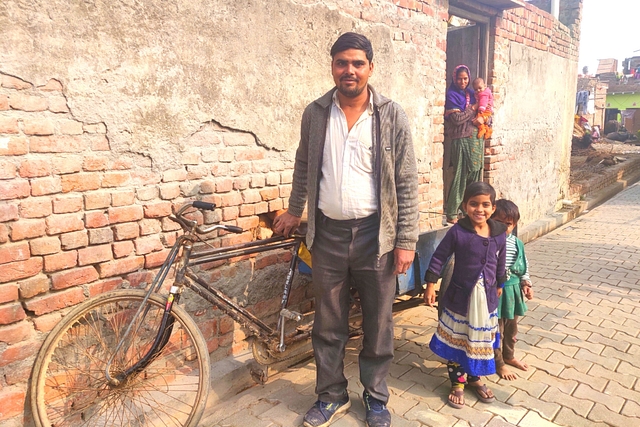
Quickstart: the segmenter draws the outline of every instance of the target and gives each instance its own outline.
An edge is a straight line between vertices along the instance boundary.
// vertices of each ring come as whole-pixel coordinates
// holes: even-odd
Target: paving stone
[[[577,414],[586,416],[593,406],[593,402],[585,399],[580,399],[567,395],[555,387],[549,387],[541,397],[542,400],[554,403],[572,408]]]
[[[449,385],[440,388],[433,391],[427,390],[420,385],[415,385],[405,392],[403,394],[403,398],[413,399],[426,405],[431,409],[437,411],[446,405],[447,399],[449,392]]]
[[[295,412],[288,409],[287,404],[281,403],[264,412],[261,414],[255,414],[259,419],[272,421],[274,423],[284,426],[294,426],[301,425],[303,420],[304,415]]]
[[[518,427],[513,424],[510,423],[498,416],[491,419],[491,421],[485,426],[488,427]]]
[[[549,375],[548,373],[541,370],[538,370],[530,379],[532,382],[541,383],[546,385],[555,387],[565,393],[570,394],[578,387],[578,381],[574,380],[559,378],[557,376]]]
[[[571,319],[580,320],[578,321],[583,322],[591,324],[595,326],[599,326],[603,323],[602,319],[596,316],[590,316],[584,315],[580,313],[572,311],[564,317]],[[620,325],[616,326],[620,327]]]
[[[621,351],[626,352],[629,347],[629,344],[625,342],[605,337],[601,335],[596,333],[592,333],[587,340],[587,341],[598,344],[603,344]]]
[[[539,341],[535,346],[547,349],[555,350],[554,354],[558,354],[556,353],[559,352],[569,357],[573,357],[579,349],[574,346],[568,345],[564,343],[559,343],[555,341],[548,339],[544,338]]]
[[[556,376],[565,369],[564,365],[558,363],[554,363],[543,360],[531,354],[527,354],[522,360],[526,362],[530,366],[536,367],[536,368],[547,372],[552,375]]]
[[[574,336],[582,340],[587,340],[591,333],[590,331],[582,331],[578,329],[566,327],[565,325],[557,324],[553,327],[552,331],[557,333],[564,334],[570,336]]]
[[[620,362],[620,360],[603,356],[597,355],[590,351],[583,348],[582,347],[574,357],[579,360],[584,360],[598,364],[603,366],[608,369],[614,370]]]
[[[615,334],[616,330],[612,329],[608,329],[593,325],[590,323],[581,321],[576,327],[578,330],[586,332],[596,333],[600,334],[604,336],[608,336],[609,338]]]
[[[469,424],[470,427],[478,427],[486,425],[490,420],[494,416],[488,412],[483,412],[471,407],[467,405],[460,409],[454,408],[446,404],[439,412],[441,414],[452,416],[465,421]]]
[[[561,405],[556,403],[544,401],[531,396],[523,391],[519,390],[513,395],[512,395],[506,403],[512,405],[522,407],[528,410],[537,412],[546,419],[551,420],[560,409]]]
[[[508,380],[500,379],[498,385],[507,385],[511,387],[514,391],[519,390],[525,391],[526,393],[535,398],[539,397],[546,389],[548,386],[545,384],[531,381],[526,378],[517,377],[515,380]],[[521,371],[517,370],[518,375]]]
[[[631,417],[640,417],[640,405],[635,401],[627,400],[620,413],[623,415]]]
[[[562,339],[562,344],[569,345],[586,349],[595,355],[601,354],[605,346],[601,344],[593,343],[588,342],[572,336],[567,336],[563,341]]]
[[[640,369],[640,359],[635,355],[622,352],[615,349],[611,347],[607,347],[602,351],[602,356],[607,357],[614,358],[623,361],[625,361],[634,366]]]
[[[569,408],[563,407],[553,421],[558,425],[570,427],[609,427],[606,423],[594,422],[587,419],[583,417],[579,416]]]
[[[417,383],[413,381],[408,381],[404,379],[397,378],[391,377],[387,377],[387,384],[389,388],[390,392],[391,392],[397,395],[400,395]],[[415,370],[415,368],[410,368],[411,370]],[[411,377],[406,377],[409,378]]]
[[[629,401],[640,403],[640,392],[632,390],[628,387],[625,387],[614,381],[610,381],[604,391],[604,393],[622,398]],[[599,403],[604,403],[603,401]]]
[[[572,368],[568,368],[558,375],[563,379],[575,380],[581,383],[589,384],[590,386],[599,391],[604,390],[608,380],[604,378],[594,377],[591,376],[578,371]]]
[[[430,374],[426,374],[415,368],[413,368],[399,379],[406,382],[411,382],[416,383],[422,386],[428,390],[434,390],[444,383],[448,381],[448,379],[444,377]]]
[[[544,419],[538,414],[534,411],[529,411],[524,418],[518,425],[520,427],[554,427],[557,425],[553,423]]]
[[[597,364],[593,364],[588,373],[589,376],[594,377],[601,378],[606,380],[610,380],[618,383],[627,388],[631,388],[636,381],[637,377],[625,373],[621,373],[610,370],[603,367]]]
[[[403,416],[405,414],[420,403],[408,397],[404,397],[403,394],[399,395],[394,395],[393,390],[390,389],[391,394],[389,402],[387,406],[391,412],[399,416]]]
[[[584,399],[603,404],[609,409],[615,412],[620,412],[625,400],[622,398],[594,390],[593,388],[586,384],[580,384],[573,394],[573,396],[579,399]]]
[[[404,418],[417,421],[422,424],[431,427],[451,427],[455,425],[458,419],[449,415],[442,414],[433,410],[423,403],[420,403],[406,413]]]
[[[561,315],[558,313],[547,313],[543,320],[558,323],[563,325],[569,328],[575,328],[580,322],[580,320],[563,317],[558,317]],[[561,316],[565,316],[567,313]]]
[[[443,366],[443,363],[439,361],[425,359],[417,354],[410,353],[397,363],[401,366],[407,366],[409,370],[411,367],[415,367],[424,373],[430,373],[435,369]]]
[[[594,407],[588,415],[588,419],[593,421],[597,421],[604,422],[612,426],[617,427],[628,427],[632,426],[637,425],[639,419],[619,414],[610,410],[603,405],[598,403],[596,403]]]
[[[484,412],[489,412],[498,415],[510,423],[517,424],[526,414],[528,409],[515,406],[509,405],[499,401],[495,401],[490,403],[479,402],[473,406],[473,408]]]

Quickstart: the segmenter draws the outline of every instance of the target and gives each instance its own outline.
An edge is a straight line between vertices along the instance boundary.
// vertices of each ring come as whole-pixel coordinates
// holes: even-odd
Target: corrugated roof
[[[596,74],[601,74],[605,73],[614,72],[615,73],[618,69],[618,63],[617,59],[610,58],[608,59],[600,59]]]

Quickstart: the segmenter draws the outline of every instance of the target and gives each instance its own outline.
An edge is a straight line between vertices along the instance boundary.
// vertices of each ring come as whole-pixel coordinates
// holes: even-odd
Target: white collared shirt
[[[375,188],[373,161],[373,96],[369,90],[369,105],[349,132],[346,116],[340,106],[337,91],[334,92],[328,127],[327,128],[321,169],[322,175],[320,179],[318,208],[328,217],[337,220],[364,218],[377,212],[377,200]]]

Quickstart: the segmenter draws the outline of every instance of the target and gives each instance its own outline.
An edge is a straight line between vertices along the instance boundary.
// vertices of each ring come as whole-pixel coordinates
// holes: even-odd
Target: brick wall
[[[270,215],[288,206],[295,149],[275,149],[265,144],[260,131],[213,120],[203,121],[196,131],[174,141],[149,138],[156,146],[151,154],[141,151],[137,123],[122,123],[117,102],[92,104],[88,108],[82,99],[83,87],[73,86],[77,75],[48,73],[48,84],[40,84],[27,73],[7,73],[0,65],[0,402],[0,422],[12,427],[29,422],[24,417],[27,382],[33,362],[44,337],[70,309],[82,301],[106,291],[150,283],[179,232],[179,227],[167,218],[172,208],[194,199],[217,203],[219,208],[196,218],[206,224],[221,222],[240,226],[247,231],[239,235],[210,236],[214,246],[253,240],[270,221]],[[441,0],[374,2],[338,2],[346,31],[354,22],[366,30],[368,25],[385,26],[381,37],[389,36],[412,70],[402,70],[403,63],[377,68],[376,87],[401,103],[412,120],[419,170],[420,228],[424,231],[440,226],[442,206],[442,138],[445,79],[447,3]],[[247,257],[203,271],[203,275],[257,314],[272,319],[277,311],[289,253],[281,252]],[[244,331],[226,315],[190,293],[182,299],[202,330],[214,361],[247,349]],[[298,276],[290,300],[294,309],[311,310],[311,293],[307,278]],[[408,78],[415,74],[425,81],[423,97],[415,98],[414,78],[407,83],[410,93],[389,83],[399,78]],[[393,53],[378,49],[376,59],[393,58]],[[319,49],[318,54],[329,68],[328,52]],[[297,134],[301,108],[292,120]],[[92,100],[104,95],[92,87]],[[331,33],[324,44],[332,42],[336,35]],[[86,119],[103,115],[105,120]],[[313,98],[323,94],[314,90]]]

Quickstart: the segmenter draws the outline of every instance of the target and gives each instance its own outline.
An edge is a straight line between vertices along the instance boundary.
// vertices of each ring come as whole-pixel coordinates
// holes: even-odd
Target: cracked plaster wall
[[[384,93],[400,101],[412,118],[418,153],[427,148],[426,141],[433,139],[433,130],[423,121],[417,119],[417,113],[427,111],[429,105],[413,45],[403,42],[393,43],[390,29],[383,25],[365,24],[339,12],[330,1],[305,5],[285,0],[139,1],[135,0],[47,1],[9,0],[0,6],[0,71],[40,86],[53,77],[63,84],[69,107],[79,121],[105,124],[112,151],[121,154],[136,153],[151,157],[154,168],[160,170],[175,167],[186,138],[208,122],[214,122],[225,128],[251,133],[259,144],[269,149],[293,151],[298,141],[299,121],[303,107],[331,87],[329,48],[337,36],[348,29],[362,31],[371,38],[374,46],[376,70],[371,81]]]

